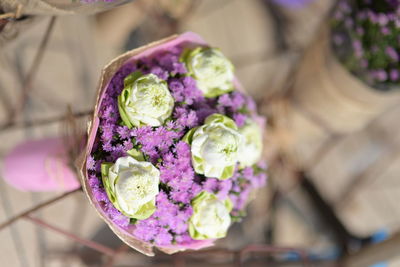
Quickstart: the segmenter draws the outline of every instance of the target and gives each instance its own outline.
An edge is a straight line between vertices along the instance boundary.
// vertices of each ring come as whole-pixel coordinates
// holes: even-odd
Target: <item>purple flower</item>
[[[346,18],[345,21],[345,26],[350,29],[351,28],[353,27],[354,23],[354,21],[350,18]]]
[[[359,27],[356,28],[356,33],[361,36],[364,35],[365,32],[363,28]]]
[[[247,116],[243,114],[239,113],[237,113],[233,115],[234,120],[238,127],[243,127],[247,118]]]
[[[214,193],[218,191],[218,188],[219,184],[218,179],[214,178],[210,178],[206,179],[203,185],[203,188],[209,192],[212,193]]]
[[[118,126],[116,130],[116,131],[122,140],[123,139],[127,139],[131,137],[131,134],[129,128],[125,126]]]
[[[363,68],[367,68],[368,66],[368,60],[364,59],[361,59],[360,62],[360,66]]]
[[[96,163],[94,159],[90,154],[87,158],[86,165],[87,169],[90,170],[95,170],[95,165]]]
[[[232,105],[236,110],[242,107],[246,102],[246,98],[243,94],[236,91],[232,93]]]
[[[363,55],[363,50],[362,45],[360,40],[354,40],[353,42],[353,46],[354,52],[356,56],[356,57],[361,58]]]
[[[218,104],[225,107],[231,107],[233,104],[231,99],[229,95],[230,94],[225,94],[221,96],[220,96],[218,100]]]
[[[190,76],[186,76],[182,78],[176,78],[170,79],[169,83],[169,87],[172,93],[172,95],[177,102],[183,102],[186,104],[190,105],[194,103],[196,101],[204,101],[204,98],[202,92],[197,88],[195,80],[191,77]]]
[[[390,29],[389,28],[385,26],[386,27],[382,27],[381,30],[382,34],[385,35],[389,35],[390,33]]]
[[[343,44],[344,40],[343,36],[338,34],[334,34],[333,37],[333,41],[336,45],[340,45]]]
[[[97,135],[92,150],[92,154],[87,158],[88,182],[94,197],[104,212],[111,221],[140,240],[160,246],[166,246],[174,243],[188,245],[198,242],[190,237],[188,230],[188,222],[193,213],[191,202],[196,195],[205,190],[212,192],[222,200],[230,197],[234,198],[235,208],[232,214],[242,210],[247,202],[249,194],[253,189],[261,186],[266,179],[263,173],[252,172],[252,168],[242,170],[236,169],[234,174],[229,180],[220,180],[213,178],[206,178],[195,173],[192,164],[191,146],[181,140],[188,130],[201,125],[206,117],[215,113],[220,113],[228,116],[234,120],[239,127],[243,126],[247,117],[255,115],[256,107],[254,101],[249,97],[237,91],[222,95],[217,98],[205,98],[196,85],[196,81],[191,77],[185,75],[187,71],[185,65],[178,61],[183,47],[174,47],[165,52],[145,58],[135,64],[131,63],[123,65],[110,80],[101,103],[98,114],[100,120]],[[121,213],[110,201],[102,183],[101,166],[103,162],[114,162],[119,158],[127,155],[127,151],[136,148],[143,153],[146,160],[155,165],[160,170],[160,191],[155,200],[156,210],[149,218],[130,224],[130,219]],[[156,127],[146,126],[129,128],[121,124],[117,100],[124,87],[124,78],[136,70],[140,70],[144,73],[152,73],[167,81],[171,93],[175,100],[173,115],[161,126]]]
[[[168,232],[168,230],[164,228],[160,228],[160,229],[159,233],[155,236],[155,242],[156,244],[161,246],[163,245],[167,245],[171,244],[172,239],[173,239],[172,235]]]
[[[163,68],[170,72],[173,77],[177,74],[183,74],[187,72],[187,71],[183,63],[179,62],[179,55],[181,51],[179,50],[178,50],[174,52],[176,53],[167,53],[161,56],[158,60],[158,64]]]
[[[389,46],[387,48],[386,46],[385,52],[393,61],[398,62],[399,60],[399,56],[395,49],[393,47]]]
[[[194,128],[192,127],[198,126],[198,118],[196,113],[194,110],[190,110],[182,107],[177,107],[174,112],[174,118],[175,118],[178,125],[180,125],[181,129],[183,127]]]
[[[384,81],[387,80],[387,74],[385,70],[376,70],[373,75],[374,75],[374,77],[380,81]]]
[[[400,74],[399,70],[395,69],[391,69],[393,70],[390,70],[390,74],[389,74],[391,81],[397,81],[399,79],[400,75]]]
[[[167,71],[158,66],[155,66],[151,68],[149,72],[150,73],[157,75],[160,79],[167,80],[169,75]]]
[[[387,15],[381,13],[381,14],[378,15],[378,23],[382,26],[386,26],[388,24],[389,20]]]

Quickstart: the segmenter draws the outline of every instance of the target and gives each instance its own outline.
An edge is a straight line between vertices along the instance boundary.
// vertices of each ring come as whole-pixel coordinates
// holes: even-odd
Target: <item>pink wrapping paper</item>
[[[203,39],[194,33],[188,32],[178,36],[173,36],[134,50],[129,51],[121,55],[113,60],[103,69],[98,90],[98,94],[92,119],[89,124],[87,145],[85,150],[77,164],[82,186],[90,201],[101,217],[109,226],[114,233],[129,246],[149,256],[154,256],[153,249],[154,245],[143,242],[135,238],[130,232],[131,228],[124,229],[116,225],[109,219],[93,196],[88,182],[86,164],[86,158],[90,155],[95,139],[99,124],[98,112],[105,94],[105,90],[114,74],[125,64],[136,61],[141,58],[150,56],[157,52],[167,50],[179,44],[198,45],[206,45]],[[215,240],[200,240],[192,245],[188,246],[170,245],[172,246],[156,247],[166,253],[170,254],[188,249],[193,249],[195,250],[211,246]],[[235,84],[240,91],[244,91],[239,82],[235,78]],[[259,123],[264,124],[261,118]]]

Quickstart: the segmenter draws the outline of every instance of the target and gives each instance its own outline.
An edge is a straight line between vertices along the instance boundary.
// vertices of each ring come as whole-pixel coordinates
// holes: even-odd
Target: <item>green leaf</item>
[[[102,163],[101,166],[101,173],[103,185],[108,197],[113,204],[116,200],[115,194],[114,193],[110,185],[108,177],[109,170],[113,165],[113,163]]]
[[[193,139],[193,136],[195,132],[198,128],[199,127],[195,127],[195,128],[190,129],[184,136],[182,139],[182,141],[187,142],[185,143],[191,144]]]
[[[189,233],[192,238],[196,240],[201,240],[210,239],[207,236],[203,235],[196,231],[196,230],[193,224],[191,223],[189,223]]]
[[[127,151],[127,154],[139,161],[145,161],[144,154],[138,150],[134,148],[132,149]]]
[[[124,125],[131,129],[133,126],[130,121],[125,111],[124,105],[125,101],[124,101],[126,98],[125,94],[128,93],[129,95],[129,92],[128,92],[124,89],[121,94],[121,95],[118,96],[118,107],[119,113]]]
[[[230,118],[224,115],[218,113],[214,113],[206,118],[205,120],[205,124],[217,123],[221,123],[225,125],[225,126],[235,130],[239,129],[238,128],[235,122]]]
[[[136,71],[132,73],[126,77],[125,76],[124,83],[124,88],[132,86],[135,81],[144,74],[141,73],[143,72],[137,71]]]
[[[207,192],[208,191],[203,191],[201,192],[192,199],[191,204],[193,207],[194,209],[196,205],[206,199],[210,197],[211,195],[212,197],[212,194]]]
[[[220,178],[218,179],[222,180],[225,180],[233,176],[235,167],[234,165],[226,167],[225,167],[223,172]]]
[[[225,208],[226,207],[229,212],[232,211],[233,207],[233,204],[229,197],[224,201]]]
[[[155,203],[155,199],[152,200],[142,206],[136,213],[127,216],[131,217],[129,218],[134,218],[138,220],[143,220],[148,218],[155,212],[156,208]]]
[[[210,90],[209,91],[208,93],[204,94],[205,97],[210,98],[216,97],[230,92],[234,91],[234,87],[232,83],[230,90],[229,88],[229,90],[222,90],[218,88],[214,88]]]

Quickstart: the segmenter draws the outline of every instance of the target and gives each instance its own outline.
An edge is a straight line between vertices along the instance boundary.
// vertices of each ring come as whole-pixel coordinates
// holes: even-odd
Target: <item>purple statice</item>
[[[215,178],[209,178],[204,181],[203,186],[204,189],[211,193],[215,193],[218,192],[219,180]]]
[[[341,0],[338,4],[332,20],[332,44],[333,50],[340,61],[348,70],[369,85],[378,90],[389,90],[393,88],[399,88],[400,78],[396,74],[400,69],[400,42],[399,37],[400,21],[399,17],[400,13],[400,0],[390,0],[374,1],[358,0],[354,1],[346,0]]]
[[[225,94],[219,97],[218,100],[218,106],[226,109],[226,112],[237,112],[242,109],[245,108],[246,100],[247,97],[243,94],[239,92],[236,91],[229,94]]]
[[[209,178],[204,181],[203,186],[204,189],[209,192],[212,193],[216,194],[221,200],[226,199],[232,187],[232,180],[230,179],[225,180],[221,180],[214,178]]]
[[[127,139],[131,137],[131,133],[130,129],[126,126],[118,126],[117,128],[116,126],[116,131],[121,139]]]
[[[150,73],[157,75],[160,79],[167,80],[169,76],[169,75],[168,71],[167,71],[159,66],[155,66],[153,67],[147,72]]]
[[[385,53],[395,62],[399,61],[399,54],[396,50],[396,49],[390,46],[387,46],[385,50]]]
[[[400,71],[396,69],[392,69],[391,71],[390,69],[390,79],[393,81],[399,80],[400,75]]]
[[[244,213],[244,209],[249,199],[249,195],[253,190],[261,187],[265,185],[267,179],[266,172],[266,167],[265,163],[261,162],[253,167],[247,167],[243,169],[237,170],[232,178],[230,179],[232,184],[229,193],[229,197],[232,201],[234,207],[232,213],[235,217],[239,219]]]
[[[110,201],[101,183],[99,178],[95,176],[89,175],[88,182],[89,185],[92,191],[93,196],[102,207],[104,212],[106,213],[113,222],[122,227],[125,227],[129,225],[129,219],[117,210]]]
[[[191,77],[189,76],[185,76],[183,77],[177,78],[173,78],[169,80],[169,87],[171,91],[172,95],[177,102],[182,102],[185,104],[190,105],[194,103],[195,102],[204,101],[204,96],[203,96],[201,91],[197,88],[195,80]]]
[[[87,158],[86,165],[87,169],[92,171],[95,170],[96,162],[92,156],[90,154]]]
[[[197,186],[194,186],[195,182],[195,173],[191,164],[191,155],[190,146],[186,143],[180,140],[176,145],[175,149],[169,153],[165,156],[163,162],[159,165],[161,182],[167,185],[170,189],[170,196],[173,201],[185,204],[189,204],[191,200],[199,191]]]
[[[239,113],[235,113],[233,116],[233,118],[238,127],[240,127],[244,126],[245,122],[247,118],[247,116],[243,114]]]
[[[168,152],[170,148],[174,143],[175,140],[181,138],[183,133],[172,130],[162,126],[155,128],[148,126],[143,126],[132,131],[132,135],[136,138],[137,143],[141,145],[141,151],[150,157],[151,161],[154,162],[164,154]]]
[[[190,206],[182,208],[176,204],[173,203],[165,192],[160,192],[157,196],[156,200],[157,210],[147,219],[138,221],[134,233],[135,236],[144,241],[154,241],[158,245],[170,245],[174,237],[174,236],[183,234],[188,231],[188,221],[193,212]],[[194,240],[190,238],[185,240],[186,243]]]
[[[176,122],[178,126],[181,130],[182,129],[186,127],[191,128],[193,128],[199,125],[199,122],[196,111],[183,107],[177,107],[174,112],[173,117],[176,118]]]
[[[185,65],[181,62],[179,62],[179,58],[182,51],[182,49],[178,48],[177,47],[174,51],[170,51],[170,53],[166,53],[160,56],[158,60],[158,64],[166,70],[172,75],[170,76],[174,76],[178,74],[185,74],[187,71]]]
[[[246,120],[256,114],[256,105],[252,99],[244,94],[236,91],[222,95],[216,98],[205,98],[202,93],[197,87],[196,80],[187,75],[186,67],[179,59],[184,47],[177,46],[166,51],[144,58],[134,63],[125,63],[112,77],[105,90],[98,110],[99,126],[91,154],[87,159],[88,183],[94,198],[111,221],[140,240],[159,246],[182,245],[189,245],[197,241],[190,237],[188,229],[188,222],[193,213],[191,202],[201,191],[208,191],[214,193],[221,201],[231,197],[234,204],[233,217],[241,217],[251,191],[265,184],[266,178],[263,165],[241,169],[237,168],[232,178],[225,180],[219,180],[215,178],[209,178],[196,174],[192,165],[191,146],[181,139],[188,131],[203,124],[206,117],[215,113],[221,113],[233,119],[239,127],[243,126]],[[128,155],[128,151],[133,149],[139,150],[143,155],[145,160],[150,162],[159,169],[160,173],[159,193],[156,197],[156,210],[149,218],[142,220],[132,220],[124,215],[113,206],[109,199],[102,183],[101,172],[101,164],[105,162],[114,163],[118,158]],[[151,73],[167,81],[169,89],[175,101],[174,108],[171,117],[162,125],[157,127],[145,126],[129,128],[123,125],[119,112],[117,99],[123,90],[125,77],[138,70],[144,73]]]

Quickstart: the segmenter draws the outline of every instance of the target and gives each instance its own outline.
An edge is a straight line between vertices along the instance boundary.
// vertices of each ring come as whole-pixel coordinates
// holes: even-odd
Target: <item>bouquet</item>
[[[379,1],[365,0],[356,0],[351,3],[345,0],[341,0],[339,3],[333,19],[332,40],[333,48],[340,61],[344,64],[347,69],[369,85],[380,90],[389,90],[393,88],[399,88],[400,80],[400,0],[383,0]]]
[[[89,130],[87,147],[80,168],[82,184],[91,202],[113,231],[127,244],[147,255],[153,255],[152,247],[157,247],[168,254],[187,249],[198,249],[211,246],[216,239],[225,237],[231,224],[245,216],[245,208],[254,190],[264,185],[266,181],[265,164],[261,161],[264,120],[257,114],[255,102],[244,93],[234,75],[234,67],[219,49],[210,47],[198,36],[192,33],[178,35],[126,53],[115,59],[104,69],[92,121]]]

